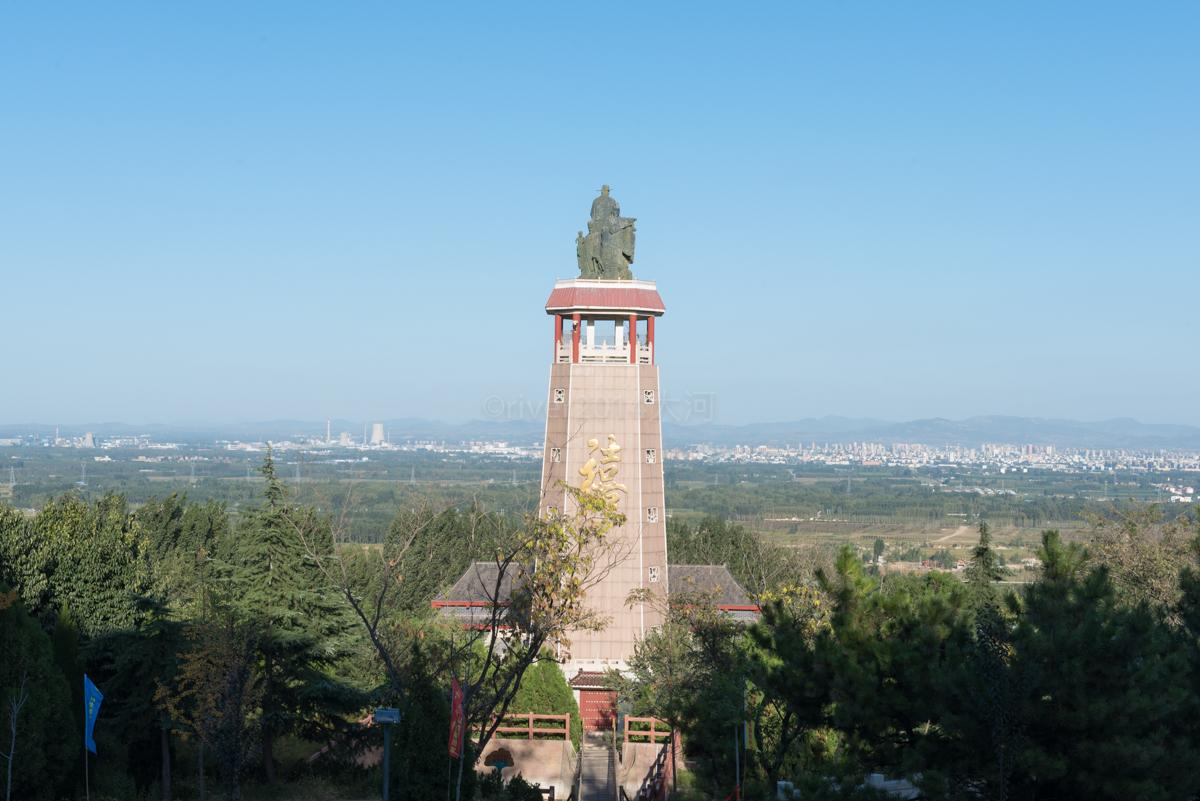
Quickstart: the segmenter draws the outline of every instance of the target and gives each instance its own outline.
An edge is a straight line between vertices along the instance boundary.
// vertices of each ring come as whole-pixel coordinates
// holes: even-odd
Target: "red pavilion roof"
[[[551,313],[585,310],[644,312],[659,315],[665,313],[665,307],[654,283],[649,281],[637,281],[623,282],[577,279],[558,282],[546,302],[546,312]]]

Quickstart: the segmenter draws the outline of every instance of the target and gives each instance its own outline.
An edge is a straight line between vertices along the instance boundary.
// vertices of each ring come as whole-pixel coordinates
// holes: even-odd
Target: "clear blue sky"
[[[395,3],[29,3],[0,6],[0,422],[145,422],[422,417],[458,420],[480,417],[488,397],[543,403],[552,327],[541,309],[554,278],[574,275],[574,236],[602,182],[639,222],[636,276],[656,279],[669,310],[658,331],[666,395],[712,393],[721,423],[780,420],[832,414],[896,419],[1002,414],[1200,424],[1200,295],[1200,6],[1195,3],[581,3],[429,3],[419,12]]]

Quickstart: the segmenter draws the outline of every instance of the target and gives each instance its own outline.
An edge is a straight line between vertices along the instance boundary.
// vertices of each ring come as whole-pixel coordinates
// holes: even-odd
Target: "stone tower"
[[[587,595],[586,603],[611,621],[602,632],[574,632],[565,665],[586,671],[621,666],[631,657],[636,640],[663,621],[653,604],[625,605],[629,592],[642,587],[663,598],[668,586],[659,372],[656,364],[655,322],[666,311],[654,282],[629,278],[581,277],[556,282],[544,308],[554,321],[542,479],[544,509],[564,507],[564,484],[577,486],[605,481],[627,522],[608,536],[622,558]],[[632,261],[632,220],[628,220],[628,246],[621,248],[595,247],[596,259],[581,260],[581,274],[628,275],[628,263]],[[603,203],[593,204],[593,224],[598,210],[617,226],[626,222]],[[592,224],[589,235],[599,241],[600,226]],[[610,253],[615,266],[604,267]],[[598,201],[609,199],[607,190]]]

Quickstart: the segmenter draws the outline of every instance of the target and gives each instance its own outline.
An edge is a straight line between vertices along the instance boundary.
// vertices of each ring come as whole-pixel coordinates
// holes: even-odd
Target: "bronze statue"
[[[610,188],[605,184],[592,204],[587,237],[578,231],[576,243],[580,278],[628,279],[634,278],[629,266],[634,260],[635,234],[635,218],[624,218],[620,216],[619,203],[609,195]]]

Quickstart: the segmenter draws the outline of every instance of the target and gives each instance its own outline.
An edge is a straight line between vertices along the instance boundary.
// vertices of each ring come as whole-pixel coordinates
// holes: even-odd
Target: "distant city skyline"
[[[800,446],[877,443],[888,447],[913,445],[959,448],[984,448],[1005,445],[1040,448],[1200,452],[1200,427],[1174,424],[1148,424],[1127,418],[1093,422],[1020,417],[986,416],[962,420],[932,419],[892,422],[874,419],[833,417],[732,426],[713,422],[683,423],[668,421],[664,428],[666,445],[677,448],[792,448]],[[0,445],[131,441],[188,442],[324,443],[352,447],[408,447],[415,443],[493,442],[525,445],[542,442],[546,427],[542,421],[526,418],[496,418],[456,423],[415,418],[364,421],[342,419],[253,421],[223,424],[136,424],[98,421],[63,425],[0,423]]]
[[[1200,274],[1200,107],[1193,103],[1200,7],[1190,4],[1050,6],[787,5],[755,8],[640,6],[568,9],[556,4],[473,8],[210,3],[199,6],[7,6],[0,11],[0,101],[10,124],[0,126],[5,192],[0,193],[0,293],[4,299],[0,423],[218,423],[282,419],[488,419],[487,404],[545,397],[551,323],[541,310],[554,279],[576,274],[574,240],[602,183],[639,224],[634,276],[657,281],[667,309],[658,331],[664,397],[711,399],[711,423],[742,424],[838,415],[896,420],[1004,415],[1200,425],[1195,276]]]
[[[1110,473],[1114,472],[1200,474],[1200,448],[1059,447],[1052,445],[1005,442],[984,443],[976,447],[959,444],[888,443],[869,441],[778,444],[668,444],[661,453],[667,462],[742,463],[844,467],[898,467],[915,470],[965,466],[995,471],[1001,475],[1044,471],[1070,473]],[[393,444],[373,428],[370,440],[353,437],[343,430],[336,439],[332,436],[277,440],[249,440],[224,438],[202,444],[161,441],[145,436],[96,438],[90,431],[79,437],[58,435],[48,439],[0,437],[0,448],[73,449],[88,452],[94,462],[112,462],[113,457],[95,452],[113,451],[122,454],[139,451],[182,455],[194,450],[235,452],[263,453],[271,446],[279,459],[298,465],[295,454],[322,462],[338,452],[377,455],[382,452],[487,455],[536,462],[543,456],[543,442],[517,443],[490,439],[458,441],[408,440]],[[1155,485],[1166,492],[1168,502],[1191,504],[1197,499],[1193,480]],[[15,470],[10,469],[10,484],[15,483]],[[170,457],[161,454],[153,459],[162,462]],[[959,491],[974,491],[964,486]]]

